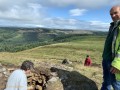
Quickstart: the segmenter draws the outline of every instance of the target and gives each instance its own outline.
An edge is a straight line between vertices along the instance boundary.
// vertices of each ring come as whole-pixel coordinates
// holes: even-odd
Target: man
[[[27,90],[27,79],[26,74],[30,73],[32,69],[33,71],[34,67],[34,64],[30,61],[27,60],[23,62],[20,68],[20,69],[13,71],[13,72],[8,79],[7,86],[6,84],[6,89],[4,90]]]
[[[113,6],[110,11],[111,19],[112,17],[113,22],[111,22],[111,26],[110,26],[108,34],[106,39],[103,53],[102,58],[103,56],[102,66],[103,64],[103,83],[101,89],[102,90],[111,90],[111,84],[114,90],[120,90],[120,6]]]

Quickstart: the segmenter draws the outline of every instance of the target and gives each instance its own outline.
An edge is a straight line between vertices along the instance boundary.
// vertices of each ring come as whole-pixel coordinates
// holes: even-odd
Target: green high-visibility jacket
[[[112,45],[112,52],[114,56],[113,57],[112,66],[120,70],[120,25],[119,25],[116,30],[113,37],[114,37]],[[116,80],[120,81],[120,73],[116,73],[115,72]]]

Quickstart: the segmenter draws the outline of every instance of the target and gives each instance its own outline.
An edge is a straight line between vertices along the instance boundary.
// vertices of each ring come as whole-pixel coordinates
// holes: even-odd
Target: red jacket
[[[91,66],[92,62],[93,61],[89,58],[91,57],[88,57],[85,59],[84,66]]]

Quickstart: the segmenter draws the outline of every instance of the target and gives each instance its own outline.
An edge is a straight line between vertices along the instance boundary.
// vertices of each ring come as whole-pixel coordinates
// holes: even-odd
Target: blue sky
[[[111,22],[112,22],[109,12],[110,8],[114,5],[116,5],[120,4],[120,0],[79,0],[16,0],[0,0],[0,26],[10,26],[29,27],[44,27],[49,28],[68,29],[89,30],[93,30],[108,31],[110,21]]]

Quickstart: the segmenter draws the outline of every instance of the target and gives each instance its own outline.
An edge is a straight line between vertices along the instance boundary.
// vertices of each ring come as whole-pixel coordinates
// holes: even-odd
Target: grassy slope
[[[73,40],[69,42],[53,44],[51,45],[42,46],[28,50],[23,51],[15,53],[11,53],[3,52],[0,53],[0,62],[5,63],[7,63],[20,64],[23,60],[28,59],[35,61],[44,61],[52,63],[61,63],[62,60],[66,58],[70,60],[71,61],[77,61],[77,63],[75,63],[71,66],[73,66],[75,70],[88,77],[89,78],[90,78],[96,82],[99,88],[100,88],[102,81],[102,69],[99,67],[94,67],[88,68],[90,67],[84,67],[83,65],[86,55],[89,54],[93,62],[93,63],[100,64],[101,64],[102,57],[101,56],[103,48],[104,42],[104,37],[91,36],[87,36],[80,39]]]

